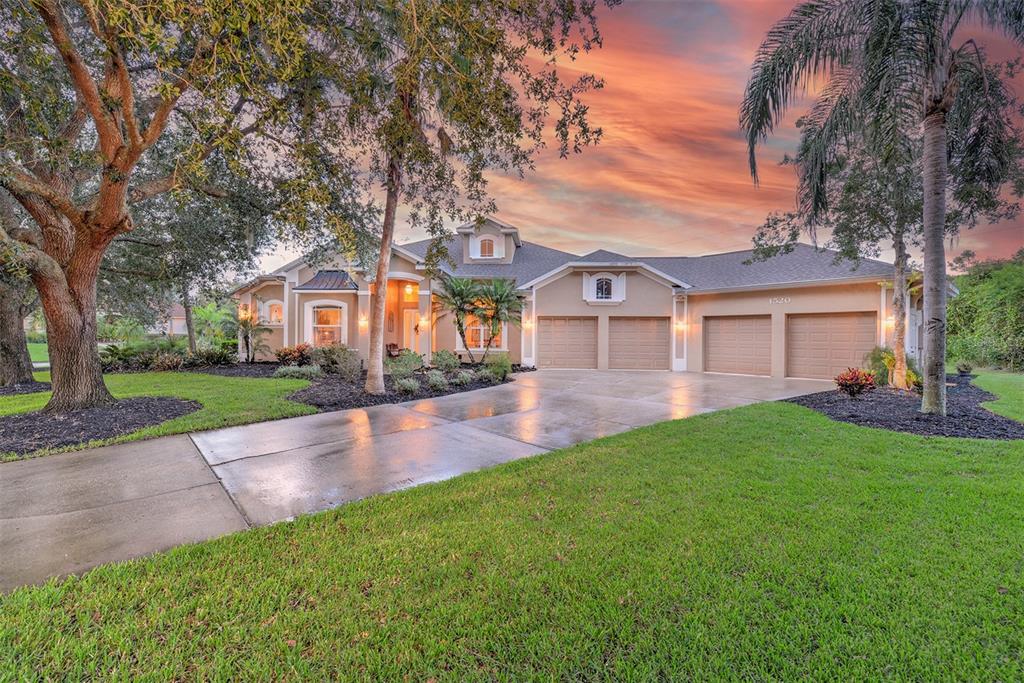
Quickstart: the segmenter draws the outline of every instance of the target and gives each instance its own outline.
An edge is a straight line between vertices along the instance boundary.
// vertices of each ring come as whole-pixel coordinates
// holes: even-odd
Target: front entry
[[[405,309],[403,312],[403,348],[416,350],[416,329],[418,314],[417,309]]]

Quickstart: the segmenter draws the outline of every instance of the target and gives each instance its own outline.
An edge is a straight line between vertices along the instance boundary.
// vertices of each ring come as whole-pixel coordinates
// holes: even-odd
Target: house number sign
[[[791,302],[791,297],[786,296],[784,297],[769,297],[769,303],[773,305],[778,304],[787,304]]]

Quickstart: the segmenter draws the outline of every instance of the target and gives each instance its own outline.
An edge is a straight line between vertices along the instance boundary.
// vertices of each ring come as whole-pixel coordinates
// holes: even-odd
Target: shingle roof
[[[546,274],[567,263],[642,263],[693,286],[691,292],[762,286],[850,279],[862,277],[892,278],[893,265],[873,259],[863,259],[857,264],[846,261],[836,261],[837,252],[798,243],[791,252],[762,261],[745,263],[752,258],[753,250],[747,250],[694,257],[632,257],[601,249],[581,256],[523,241],[510,264],[457,264],[455,268],[442,263],[441,270],[460,277],[510,278],[521,284]],[[430,239],[400,246],[421,257],[425,257]],[[460,237],[455,237],[447,242],[448,252],[457,260],[461,255]]]
[[[791,252],[773,257],[768,260],[746,263],[753,255],[752,250],[748,250],[695,257],[644,257],[640,259],[655,268],[693,285],[692,291],[712,290],[848,279],[862,277],[892,278],[893,265],[872,259],[863,259],[855,264],[848,261],[836,261],[837,252],[798,243]]]
[[[548,272],[568,262],[579,259],[576,255],[523,240],[516,250],[512,263],[471,264],[457,263],[454,269],[448,262],[440,265],[441,270],[457,277],[484,278],[501,278],[510,279],[518,283],[524,283]],[[431,241],[430,239],[417,242],[401,245],[405,249],[423,258]],[[461,237],[456,237],[449,240],[446,244],[449,254],[458,262],[462,255]]]
[[[358,286],[351,278],[347,272],[338,270],[324,270],[317,272],[314,276],[304,283],[294,288],[293,291],[328,290],[357,290]]]

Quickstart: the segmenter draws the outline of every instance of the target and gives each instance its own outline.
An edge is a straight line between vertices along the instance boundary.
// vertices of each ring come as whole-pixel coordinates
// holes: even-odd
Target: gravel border
[[[919,435],[1007,440],[1024,439],[1024,423],[996,414],[982,406],[982,402],[995,400],[997,397],[972,384],[973,376],[947,375],[947,413],[945,417],[920,413],[920,394],[882,387],[852,399],[837,390],[806,395],[787,400],[817,411],[837,421]]]

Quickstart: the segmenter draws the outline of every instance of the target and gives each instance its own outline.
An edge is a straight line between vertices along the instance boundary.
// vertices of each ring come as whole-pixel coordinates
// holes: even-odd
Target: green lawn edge
[[[118,437],[96,440],[63,448],[45,449],[22,456],[9,452],[0,454],[0,462],[39,457],[52,454],[189,432],[207,430],[316,413],[316,407],[286,399],[289,395],[309,385],[307,380],[231,377],[195,372],[147,372],[143,373],[104,375],[105,382],[115,397],[166,396],[198,401],[202,406],[198,411]],[[49,399],[50,391],[0,397],[0,416],[29,412],[41,409]],[[37,381],[49,381],[49,373],[34,373]]]
[[[978,374],[973,381],[975,385],[998,396],[996,400],[983,403],[984,407],[1000,415],[1019,421],[1024,422],[1024,374],[995,371],[985,371]]]

